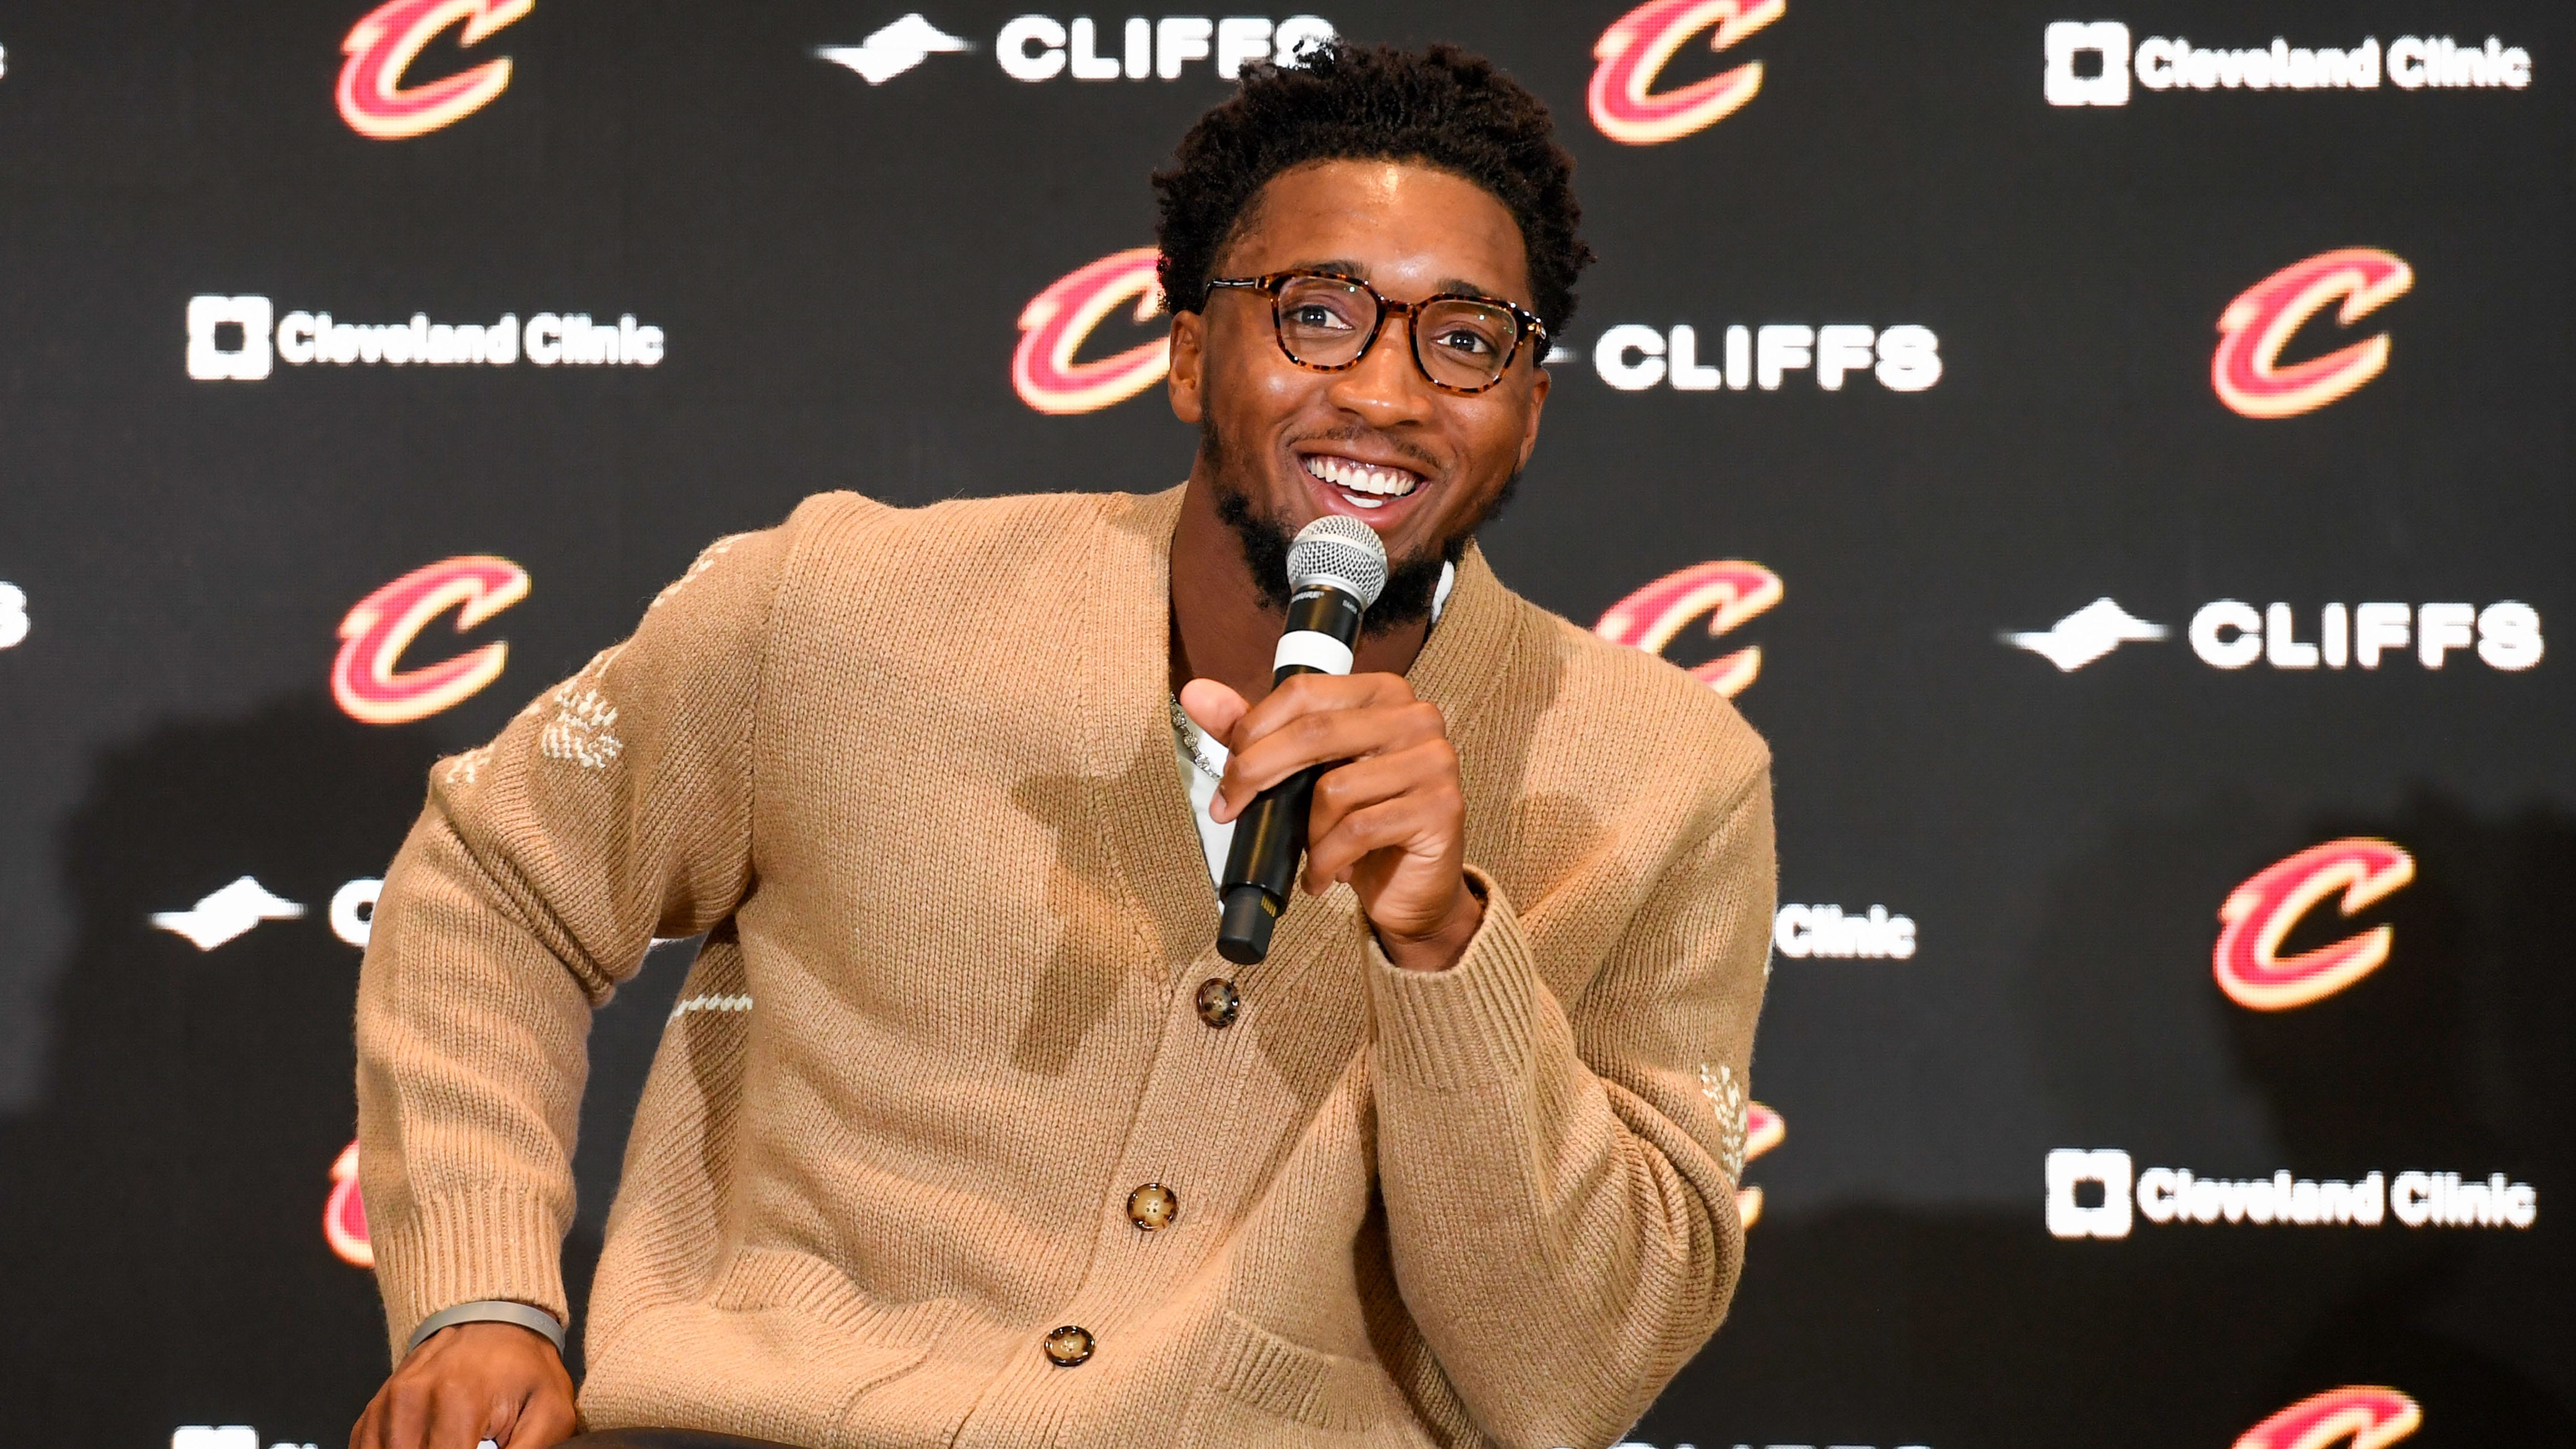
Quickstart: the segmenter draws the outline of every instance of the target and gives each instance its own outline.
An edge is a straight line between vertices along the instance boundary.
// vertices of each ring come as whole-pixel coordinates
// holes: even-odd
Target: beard
[[[1265,606],[1284,614],[1290,601],[1287,567],[1294,534],[1283,521],[1262,512],[1234,475],[1234,459],[1212,427],[1202,421],[1201,452],[1214,485],[1218,517],[1235,536],[1247,568]],[[1483,509],[1426,553],[1390,562],[1386,585],[1363,617],[1362,638],[1377,636],[1427,619],[1444,565],[1456,565],[1479,528],[1501,515],[1521,484],[1521,470],[1517,468]]]

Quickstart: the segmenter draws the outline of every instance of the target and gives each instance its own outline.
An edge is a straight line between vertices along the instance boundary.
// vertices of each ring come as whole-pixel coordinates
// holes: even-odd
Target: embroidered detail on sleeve
[[[703,550],[683,575],[660,591],[648,607],[648,611],[658,608],[682,592],[686,586],[707,571],[745,535],[738,534],[720,538]]]
[[[444,777],[445,783],[451,786],[471,786],[477,782],[481,770],[490,759],[491,747],[487,745],[472,748],[449,760]]]
[[[1701,1063],[1698,1070],[1702,1094],[1710,1100],[1718,1125],[1718,1163],[1730,1180],[1740,1182],[1746,1157],[1746,1095],[1729,1065]]]
[[[753,998],[748,994],[733,995],[711,994],[679,1001],[674,1007],[670,1019],[675,1021],[685,1014],[695,1011],[747,1012],[752,1008]]]
[[[550,759],[572,762],[589,769],[604,769],[622,754],[623,742],[610,732],[619,712],[595,689],[573,690],[578,678],[555,691],[553,699],[558,711],[540,734],[540,751]]]

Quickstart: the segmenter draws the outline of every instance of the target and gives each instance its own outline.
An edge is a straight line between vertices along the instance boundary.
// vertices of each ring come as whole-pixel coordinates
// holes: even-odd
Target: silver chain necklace
[[[1170,718],[1176,737],[1180,741],[1196,767],[1211,780],[1222,780],[1223,768],[1211,762],[1200,745],[1201,733],[1174,695],[1170,700]]]

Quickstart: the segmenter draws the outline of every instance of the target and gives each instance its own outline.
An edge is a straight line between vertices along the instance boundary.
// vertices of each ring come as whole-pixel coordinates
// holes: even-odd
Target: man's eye
[[[1493,341],[1466,327],[1456,327],[1442,334],[1438,340],[1441,346],[1469,357],[1482,358],[1492,356],[1498,349]]]
[[[1320,330],[1345,328],[1350,324],[1332,309],[1321,304],[1307,304],[1291,309],[1287,314],[1290,321],[1296,326]]]

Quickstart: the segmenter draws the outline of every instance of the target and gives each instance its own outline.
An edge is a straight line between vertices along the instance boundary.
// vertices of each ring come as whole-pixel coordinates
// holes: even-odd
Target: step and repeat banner
[[[1748,1263],[1732,1320],[1633,1433],[1640,1445],[2210,1449],[2567,1445],[2576,1432],[2576,639],[2576,485],[2569,458],[2576,13],[2559,0],[1424,1],[1243,14],[1035,11],[977,0],[275,0],[257,5],[24,0],[0,8],[0,1363],[0,1420],[24,1443],[222,1449],[339,1443],[385,1369],[353,1143],[351,992],[378,882],[440,756],[472,745],[631,625],[704,544],[837,487],[904,504],[1017,490],[1159,490],[1185,475],[1195,439],[1164,407],[1148,173],[1242,67],[1325,34],[1487,51],[1555,108],[1596,247],[1527,485],[1485,542],[1507,582],[1617,642],[1662,653],[1735,701],[1776,748],[1783,895],[1753,1084]],[[672,942],[597,1020],[569,1268],[587,1283],[635,1094],[691,946]]]

